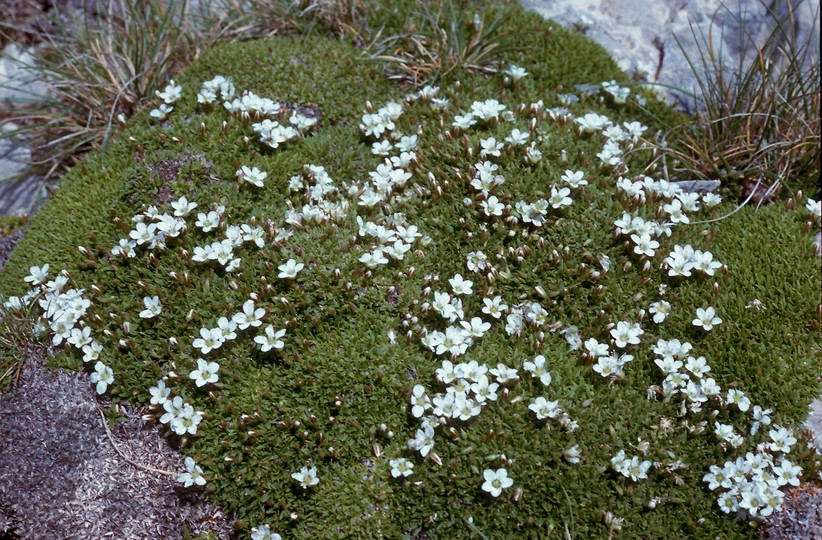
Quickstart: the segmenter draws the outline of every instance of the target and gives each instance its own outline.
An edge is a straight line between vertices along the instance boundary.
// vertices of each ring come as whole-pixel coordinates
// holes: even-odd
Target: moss
[[[322,165],[339,186],[363,181],[380,162],[357,129],[366,99],[378,107],[405,94],[376,75],[375,67],[358,62],[356,49],[324,39],[279,38],[217,47],[179,77],[184,96],[168,120],[158,124],[142,114],[104,152],[92,155],[74,170],[33,223],[2,275],[2,293],[20,293],[29,266],[49,262],[53,270],[65,268],[93,302],[88,318],[105,348],[103,360],[115,370],[114,398],[148,403],[150,386],[164,376],[174,392],[206,415],[196,437],[171,438],[206,471],[210,498],[238,516],[241,534],[264,522],[287,537],[395,537],[421,530],[435,538],[470,538],[477,530],[490,537],[578,537],[607,537],[606,511],[623,520],[623,537],[754,537],[756,530],[721,513],[702,480],[708,466],[737,456],[765,434],[738,451],[722,452],[714,435],[693,430],[706,414],[682,421],[677,403],[648,399],[648,388],[663,380],[645,344],[673,337],[689,340],[709,361],[720,386],[736,385],[785,425],[795,425],[805,415],[804,404],[819,391],[819,338],[813,324],[819,287],[818,266],[797,213],[775,205],[756,212],[748,208],[712,225],[677,226],[646,274],[623,240],[612,238],[613,223],[631,203],[615,193],[613,172],[599,166],[600,137],[579,138],[574,127],[540,119],[531,136],[546,157],[530,167],[513,151],[498,159],[506,180],[498,194],[509,203],[546,197],[565,169],[587,170],[591,185],[576,191],[571,208],[549,212],[547,224],[535,229],[481,216],[477,192],[465,181],[485,136],[503,137],[515,126],[527,131],[529,113],[519,113],[515,124],[487,125],[449,139],[440,128],[440,115],[423,104],[409,106],[398,122],[398,133],[421,132],[420,165],[393,207],[432,241],[417,244],[404,262],[367,272],[357,258],[369,248],[357,235],[356,213],[376,220],[384,210],[351,208],[340,224],[298,227],[289,240],[237,247],[242,271],[233,274],[191,261],[182,254],[221,236],[200,231],[189,216],[187,234],[151,256],[141,249],[136,259],[112,257],[109,250],[132,229],[131,217],[151,204],[168,211],[168,201],[182,195],[200,204],[195,212],[224,204],[226,225],[257,224],[273,230],[284,225],[286,204],[300,208],[305,198],[289,191],[289,180],[307,164]],[[539,301],[550,320],[577,326],[582,336],[608,341],[608,322],[637,319],[665,286],[674,310],[664,325],[643,320],[644,335],[623,380],[608,384],[556,331],[526,327],[519,339],[509,336],[498,321],[466,356],[490,367],[502,362],[519,369],[523,379],[472,421],[438,429],[433,459],[423,460],[406,446],[420,424],[407,413],[411,389],[416,383],[435,391],[435,371],[442,361],[419,343],[422,327],[443,329],[441,317],[422,311],[427,289],[448,290],[447,279],[458,272],[474,280],[474,295],[463,300],[466,317],[480,316],[481,296],[501,295],[508,305]],[[498,77],[463,72],[442,84],[442,94],[452,100],[444,124],[477,99],[497,98],[511,108],[543,99],[548,107],[558,105],[557,93],[582,83],[624,78],[598,46],[517,9],[507,24],[522,48],[510,58],[531,73],[515,93]],[[230,75],[238,88],[320,112],[320,124],[312,134],[273,151],[257,143],[250,126],[220,109],[197,107],[194,96],[201,82],[217,74]],[[253,342],[253,329],[206,357],[220,363],[220,382],[200,389],[187,378],[200,354],[191,344],[201,329],[237,312],[252,292],[266,313],[264,324],[287,329],[282,351],[262,354]],[[676,242],[710,251],[731,270],[709,279],[671,280],[657,266]],[[621,448],[633,456],[640,441],[648,441],[647,459],[664,464],[646,481],[633,483],[614,473],[608,462]],[[480,489],[483,469],[507,467],[523,497],[491,499]],[[570,435],[557,422],[537,423],[526,405],[539,395],[558,402],[579,427]],[[657,122],[632,105],[621,107],[591,97],[571,107],[576,115],[595,109],[615,119]],[[546,356],[554,381],[547,388],[525,376],[521,364],[540,352]],[[716,305],[724,322],[708,334],[690,325],[696,307]],[[498,271],[492,279],[468,273],[465,255],[481,248]],[[233,174],[242,164],[268,171],[265,189],[239,186]],[[306,493],[289,476],[309,463],[317,467],[321,483]],[[404,483],[391,478],[388,460],[400,455],[415,462],[414,474]],[[277,279],[277,266],[291,257],[307,265],[296,280]],[[160,296],[164,311],[155,319],[138,318],[144,296]],[[718,406],[719,419],[746,428],[749,422],[742,413]],[[561,454],[574,444],[581,449],[581,464],[567,464]],[[611,271],[591,277],[603,254],[611,259]],[[630,159],[631,171],[642,171],[647,154]],[[698,218],[716,218],[728,207],[700,211]],[[78,366],[78,355],[68,353],[63,365]],[[757,298],[765,309],[748,308]],[[665,471],[678,460],[686,466]]]

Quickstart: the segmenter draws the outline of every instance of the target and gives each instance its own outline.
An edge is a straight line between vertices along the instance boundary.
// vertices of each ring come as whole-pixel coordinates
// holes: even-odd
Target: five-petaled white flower
[[[523,367],[524,370],[532,373],[533,377],[539,379],[542,385],[547,386],[551,384],[552,379],[551,375],[546,368],[546,359],[542,354],[535,357],[533,362],[529,361],[524,362]]]
[[[616,327],[610,330],[610,334],[614,338],[616,346],[619,348],[623,348],[630,344],[635,345],[640,343],[639,336],[644,333],[638,323],[619,321],[616,326]]]
[[[273,349],[281,350],[284,346],[284,342],[280,339],[285,335],[286,330],[282,329],[275,331],[272,325],[268,325],[265,330],[265,335],[259,335],[254,338],[254,341],[259,345],[261,352],[267,352]]]
[[[472,295],[472,290],[473,282],[469,280],[465,280],[460,274],[456,274],[454,277],[449,279],[449,283],[452,287],[453,291],[455,295]]]
[[[495,471],[491,469],[484,470],[483,474],[484,482],[482,485],[482,489],[494,497],[498,497],[502,492],[502,490],[508,488],[513,485],[513,480],[509,477],[506,468],[500,468]]]
[[[710,306],[706,309],[698,308],[696,312],[696,318],[691,322],[695,326],[701,327],[706,331],[712,330],[715,325],[722,323],[722,319],[717,316],[714,307]]]
[[[397,478],[402,477],[404,478],[410,476],[413,472],[414,464],[410,461],[405,458],[399,458],[390,460],[391,472],[392,477]]]
[[[257,327],[261,326],[262,322],[261,319],[265,314],[265,310],[262,308],[255,308],[253,300],[249,299],[243,303],[243,311],[234,315],[232,319],[240,330],[244,330],[252,326]]]
[[[158,296],[153,297],[144,297],[143,302],[145,307],[146,308],[139,313],[139,317],[147,319],[155,317],[161,313],[162,307]]]
[[[269,526],[266,524],[252,530],[251,540],[283,540],[280,534],[271,531]]]
[[[220,365],[215,362],[209,362],[201,358],[197,359],[198,369],[191,371],[189,375],[190,379],[194,380],[197,387],[201,387],[207,384],[217,382],[219,378],[218,373]]]
[[[186,471],[177,477],[177,482],[183,483],[185,488],[195,485],[201,486],[206,484],[206,480],[200,467],[195,463],[194,459],[190,457],[186,457],[185,460]]]
[[[543,420],[547,418],[554,418],[561,412],[558,401],[549,401],[540,396],[535,399],[528,407],[528,409],[534,412],[538,420]]]
[[[320,480],[317,476],[317,472],[316,467],[311,467],[303,466],[299,472],[292,473],[291,476],[295,481],[299,482],[303,489],[307,489],[318,484]]]
[[[658,324],[662,323],[667,317],[670,313],[671,308],[671,304],[665,300],[661,300],[650,304],[649,310],[653,315],[653,321]]]
[[[33,266],[30,267],[30,274],[24,278],[24,281],[30,283],[32,287],[38,285],[42,283],[46,280],[48,276],[49,264],[45,264],[41,267]]]
[[[411,412],[414,417],[419,418],[425,414],[425,411],[431,409],[431,404],[429,396],[426,393],[424,386],[420,385],[415,385],[412,391],[411,403],[412,407]]]
[[[266,172],[261,171],[256,167],[252,167],[242,166],[241,169],[238,169],[235,174],[242,181],[247,182],[257,187],[264,188],[264,181],[267,176]]]
[[[169,398],[171,390],[168,388],[163,380],[159,380],[156,385],[150,388],[150,393],[151,395],[150,404],[163,405]]]
[[[293,259],[289,259],[286,263],[279,265],[278,268],[281,271],[278,275],[279,278],[288,279],[295,278],[299,272],[303,269],[305,265]]]
[[[95,372],[90,375],[90,380],[94,385],[96,382],[96,389],[97,393],[102,395],[107,391],[108,385],[113,384],[114,378],[113,372],[111,368],[98,361],[95,366]]]
[[[222,331],[218,328],[211,329],[205,328],[200,328],[200,338],[195,339],[192,344],[192,346],[201,350],[201,354],[207,354],[211,351],[220,347],[224,342]]]

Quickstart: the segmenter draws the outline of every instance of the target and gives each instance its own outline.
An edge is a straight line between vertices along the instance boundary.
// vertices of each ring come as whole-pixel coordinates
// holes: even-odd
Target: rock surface
[[[752,43],[762,44],[772,31],[776,20],[791,20],[785,26],[795,32],[799,43],[808,44],[815,55],[819,56],[819,2],[805,1],[786,2],[782,0],[674,0],[663,2],[656,0],[521,0],[524,6],[567,27],[576,28],[605,48],[624,71],[650,83],[654,83],[688,109],[692,101],[685,96],[694,89],[695,78],[687,59],[701,65],[700,52],[710,40],[724,65],[732,72],[739,66],[741,56],[749,59],[753,51]],[[789,10],[790,4],[795,4],[792,19]]]
[[[48,370],[42,366],[42,359],[31,350],[17,387],[0,395],[0,538],[120,538],[124,539],[181,538],[186,527],[193,536],[209,530],[221,538],[230,537],[230,523],[221,512],[203,501],[199,495],[178,495],[175,491],[175,476],[167,476],[145,469],[150,468],[178,473],[185,469],[180,454],[170,448],[156,427],[144,425],[140,410],[120,410],[127,420],[112,427],[110,440],[98,409],[97,398],[87,374]],[[129,463],[114,449],[113,444],[135,464]]]

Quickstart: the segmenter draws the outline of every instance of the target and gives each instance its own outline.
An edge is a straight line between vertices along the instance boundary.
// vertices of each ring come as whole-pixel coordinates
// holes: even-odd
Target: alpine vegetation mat
[[[688,193],[653,166],[653,135],[666,111],[629,87],[601,48],[518,10],[505,22],[522,43],[503,54],[496,70],[455,70],[432,85],[402,88],[346,43],[324,38],[284,37],[223,45],[205,52],[102,150],[80,162],[29,229],[3,273],[4,321],[54,347],[56,365],[86,370],[103,401],[142,403],[187,459],[178,479],[182,489],[201,490],[236,518],[239,537],[263,538],[756,537],[755,523],[780,509],[788,489],[819,478],[819,461],[800,425],[819,389],[819,258],[811,245],[819,225],[820,203],[802,198],[738,211],[718,193]]]

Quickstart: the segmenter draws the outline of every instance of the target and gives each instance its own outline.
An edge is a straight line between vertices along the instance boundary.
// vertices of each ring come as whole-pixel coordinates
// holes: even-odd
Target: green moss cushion
[[[164,121],[144,115],[74,169],[32,224],[0,278],[4,294],[21,294],[31,266],[50,263],[50,277],[63,268],[92,303],[83,319],[103,349],[98,359],[112,369],[114,381],[104,389],[113,398],[147,405],[160,380],[203,418],[194,430],[168,436],[202,469],[209,497],[237,516],[241,537],[266,524],[285,538],[486,538],[604,537],[754,537],[755,529],[722,511],[704,475],[763,444],[778,466],[782,453],[768,450],[771,427],[797,428],[810,400],[819,393],[818,258],[811,250],[807,211],[778,204],[735,212],[729,203],[688,212],[689,220],[656,237],[654,254],[637,254],[630,233],[617,236],[614,222],[627,213],[664,222],[670,198],[650,191],[663,171],[645,168],[652,154],[626,135],[619,166],[604,164],[602,130],[582,134],[578,120],[593,111],[618,125],[635,120],[646,124],[645,138],[661,125],[633,98],[618,105],[608,92],[581,94],[573,85],[625,79],[600,48],[518,10],[507,23],[522,47],[508,59],[529,73],[515,84],[502,74],[459,73],[441,82],[435,100],[395,86],[344,43],[316,38],[282,38],[221,46],[207,52],[177,79],[183,94]],[[216,75],[230,77],[236,89],[272,99],[284,110],[276,119],[287,126],[292,112],[319,122],[275,149],[260,140],[253,111],[247,121],[218,103],[198,104],[198,90]],[[660,339],[690,342],[689,356],[704,357],[711,371],[690,379],[713,378],[721,393],[696,407],[683,391],[667,389],[653,348]],[[136,245],[132,258],[111,251],[142,223],[159,223],[158,214],[173,214],[181,196],[198,204],[184,219],[186,233],[165,240],[165,249]],[[363,134],[363,117],[393,102],[401,105],[385,157],[371,153],[376,137]],[[666,257],[687,244],[722,263],[686,277],[671,277]],[[221,346],[205,352],[203,331],[220,327],[220,317],[244,321]],[[593,338],[615,355],[610,378],[583,343]],[[463,411],[438,423],[431,416],[450,389]],[[787,458],[803,466],[803,481],[818,474],[801,440]],[[410,146],[415,133],[418,145],[393,176],[377,167]],[[95,363],[70,346],[57,363],[94,371]],[[693,324],[698,309],[711,306],[722,320],[709,332]],[[200,262],[204,247],[228,239],[230,258]],[[771,423],[752,435],[754,405],[771,410]],[[635,198],[616,186],[620,176],[646,185]],[[242,180],[244,166],[267,173],[260,188]],[[619,322],[643,330],[620,347]],[[559,193],[571,182],[566,171],[582,171],[587,184]],[[463,130],[452,126],[474,106],[476,125]],[[750,404],[727,404],[729,388],[743,391]],[[498,319],[486,305],[496,297],[509,308]],[[162,305],[158,316],[140,316],[155,295]],[[664,310],[662,301],[671,305],[667,319],[655,323],[651,305]],[[220,206],[219,227],[205,232],[202,225]],[[739,440],[714,433],[718,424],[732,426]],[[208,362],[219,363],[217,382],[207,382]],[[470,183],[491,174],[487,194]],[[516,378],[503,376],[499,363],[516,370]],[[153,405],[158,419],[167,409]]]

